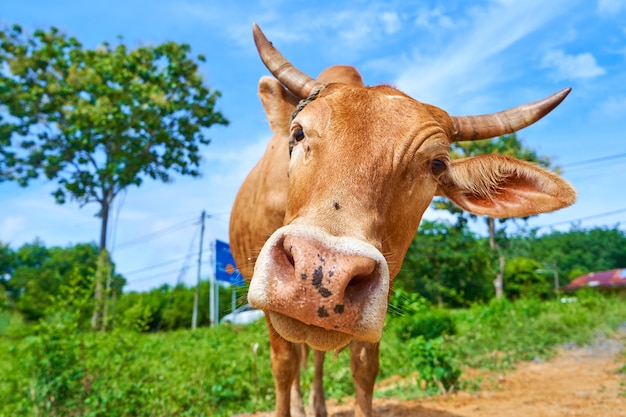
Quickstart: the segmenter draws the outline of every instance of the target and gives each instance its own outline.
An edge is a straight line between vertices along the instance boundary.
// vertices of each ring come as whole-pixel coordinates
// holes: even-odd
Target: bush
[[[0,417],[25,415],[32,416],[210,416],[223,417],[241,413],[272,409],[274,405],[274,385],[271,373],[268,335],[265,324],[261,322],[245,326],[224,326],[154,333],[141,332],[150,313],[145,304],[138,304],[128,311],[112,333],[93,333],[76,324],[82,308],[90,308],[91,290],[83,293],[63,289],[65,295],[54,300],[55,309],[38,325],[36,334],[13,340],[0,334]],[[577,294],[577,302],[565,303],[533,299],[501,300],[463,310],[443,311],[425,305],[415,309],[422,313],[401,317],[390,315],[381,345],[379,381],[398,375],[407,378],[386,391],[378,390],[376,394],[412,398],[429,393],[446,392],[459,385],[460,367],[510,368],[519,360],[550,356],[558,344],[569,342],[585,343],[599,332],[610,332],[626,320],[626,304],[623,299],[587,292]],[[354,395],[347,348],[339,355],[328,355],[324,379],[328,398],[339,399]],[[430,339],[412,332],[410,338],[398,331],[398,323],[411,319],[417,322],[430,315],[441,317],[431,321],[437,325],[419,325],[441,335]],[[303,395],[310,389],[313,371],[310,367],[302,376]],[[419,390],[408,385],[419,372]],[[421,302],[405,298],[405,307]],[[254,344],[259,345],[257,355],[251,350]]]
[[[626,319],[626,303],[619,297],[607,296],[594,292],[577,293],[577,302],[563,303],[556,301],[541,301],[534,298],[511,301],[504,299],[492,300],[487,306],[475,306],[470,309],[456,312],[457,332],[453,344],[457,358],[466,365],[479,368],[504,369],[512,368],[517,361],[549,357],[554,353],[555,347],[562,343],[571,342],[582,344],[587,342],[596,334],[610,332]]]
[[[523,257],[514,257],[506,261],[504,272],[505,290],[507,297],[514,299],[522,297],[534,297],[547,298],[553,286],[547,275],[539,272],[542,268],[541,264],[535,260]]]
[[[91,291],[75,286],[66,286],[59,297],[54,299],[48,315],[38,323],[36,335],[23,340],[16,346],[9,346],[4,339],[0,339],[0,349],[18,360],[0,360],[0,416],[28,415],[41,416],[113,416],[225,416],[258,406],[262,409],[271,409],[273,400],[273,384],[270,373],[267,331],[262,324],[247,326],[247,334],[238,326],[222,326],[210,329],[154,334],[143,333],[150,318],[150,309],[141,303],[128,310],[114,331],[109,333],[95,333],[81,329],[80,322],[81,311],[91,306]],[[260,345],[258,357],[251,354],[252,341]]]
[[[15,311],[7,310],[3,311],[0,311],[0,337],[4,337],[12,339],[20,339],[25,337],[34,333],[34,326],[26,322],[21,314]]]
[[[432,303],[418,293],[414,292],[409,292],[395,287],[392,291],[388,307],[391,319],[397,317],[395,316],[413,315],[426,312],[432,308]]]
[[[456,387],[460,377],[461,371],[450,351],[444,349],[443,339],[439,338],[428,340],[421,336],[409,340],[408,345],[409,354],[415,367],[419,371],[421,386],[424,391],[433,391],[441,393],[448,393]]]
[[[446,310],[433,308],[425,312],[409,316],[405,316],[394,320],[393,327],[398,336],[401,340],[406,341],[419,337],[429,340],[437,338],[444,335],[454,335],[456,332],[456,326],[453,316]]]

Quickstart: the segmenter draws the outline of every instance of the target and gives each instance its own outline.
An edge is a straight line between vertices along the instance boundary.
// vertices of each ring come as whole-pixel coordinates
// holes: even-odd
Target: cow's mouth
[[[305,343],[309,345],[313,348],[322,351],[331,351],[340,349],[348,345],[354,339],[353,335],[334,330],[328,330],[321,327],[304,323],[298,320],[270,310],[268,315],[272,325],[279,335],[290,342],[297,343]]]

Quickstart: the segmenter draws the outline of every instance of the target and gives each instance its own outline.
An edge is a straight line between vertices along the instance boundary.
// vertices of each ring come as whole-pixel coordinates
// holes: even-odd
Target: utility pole
[[[219,287],[217,283],[216,277],[215,244],[215,240],[211,239],[210,247],[209,262],[211,271],[210,286],[210,292],[209,296],[210,300],[210,307],[209,314],[210,326],[214,326],[218,324],[219,318]]]
[[[194,303],[193,308],[191,329],[195,330],[197,326],[199,296],[199,294],[201,275],[202,251],[203,249],[203,240],[205,228],[205,224],[206,212],[203,210],[201,214],[201,230],[200,239],[198,260],[197,275],[197,282],[194,295]]]

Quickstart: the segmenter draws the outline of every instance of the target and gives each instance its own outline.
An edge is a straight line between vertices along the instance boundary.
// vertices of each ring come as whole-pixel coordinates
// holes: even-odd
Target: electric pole
[[[216,273],[215,260],[214,255],[216,250],[215,247],[215,241],[216,240],[212,239],[209,246],[210,253],[209,256],[209,263],[211,271],[210,278],[210,292],[209,296],[210,302],[209,318],[211,327],[217,325],[219,320],[219,287],[217,283],[216,277]]]
[[[191,329],[195,330],[197,326],[198,311],[199,295],[201,276],[202,252],[203,248],[203,241],[205,226],[205,222],[206,214],[204,209],[201,214],[201,228],[199,250],[198,258],[197,277],[197,282],[194,295],[194,303],[193,308]]]

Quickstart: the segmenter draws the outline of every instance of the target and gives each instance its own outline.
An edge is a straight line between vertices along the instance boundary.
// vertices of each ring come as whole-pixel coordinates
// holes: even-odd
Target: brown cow
[[[434,196],[445,196],[463,209],[476,214],[497,217],[527,216],[559,209],[573,203],[576,193],[568,183],[550,172],[523,161],[498,154],[451,160],[448,152],[452,142],[488,138],[510,133],[532,124],[557,106],[569,92],[568,88],[540,101],[491,115],[455,117],[436,107],[421,103],[390,86],[364,87],[357,71],[350,67],[332,67],[314,79],[299,71],[280,54],[254,24],[253,35],[262,60],[276,78],[262,77],[258,90],[274,136],[262,158],[243,183],[232,209],[230,240],[236,262],[246,279],[250,279],[249,303],[265,311],[270,336],[272,369],[276,390],[276,416],[304,415],[298,380],[298,369],[302,351],[296,345],[304,343],[319,351],[339,350],[349,345],[357,399],[355,417],[371,416],[373,387],[378,370],[378,350],[391,287],[423,214]],[[316,402],[316,415],[324,415],[323,397]],[[316,366],[320,367],[322,355],[316,354]]]

